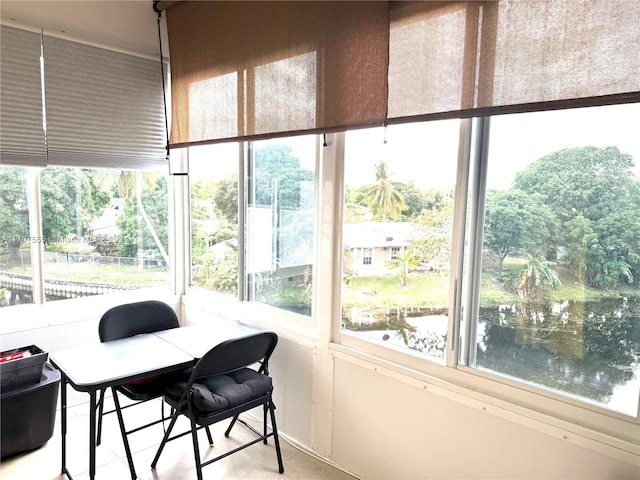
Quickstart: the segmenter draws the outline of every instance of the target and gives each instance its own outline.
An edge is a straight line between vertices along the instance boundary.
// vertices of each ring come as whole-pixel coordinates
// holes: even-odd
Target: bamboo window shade
[[[498,1],[328,2],[178,2],[167,10],[172,76],[172,147],[234,139],[257,138],[305,133],[337,131],[357,127],[438,118],[449,118],[640,101],[640,2],[621,0],[504,0]]]

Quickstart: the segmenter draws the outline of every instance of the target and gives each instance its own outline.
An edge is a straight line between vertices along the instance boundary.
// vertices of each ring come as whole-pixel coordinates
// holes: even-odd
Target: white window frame
[[[193,295],[200,299],[213,299],[217,302],[222,301],[225,306],[223,315],[242,318],[245,322],[260,327],[269,328],[277,326],[291,332],[306,343],[309,338],[316,338],[318,334],[318,292],[320,275],[318,257],[322,242],[320,230],[321,203],[323,183],[322,177],[325,158],[331,155],[323,145],[324,140],[322,136],[316,134],[314,189],[314,251],[313,274],[311,284],[311,315],[307,316],[262,303],[249,301],[246,286],[246,222],[245,207],[248,202],[246,183],[248,162],[253,152],[253,141],[243,141],[239,149],[238,168],[238,197],[240,201],[238,213],[238,295],[225,294],[204,288],[191,285],[186,286],[187,296]],[[187,196],[185,205],[189,205],[189,197]],[[185,226],[189,230],[189,223]]]
[[[43,238],[42,227],[40,180],[41,167],[17,167],[25,169],[27,178],[27,198],[29,205],[29,226],[31,238]],[[178,259],[175,255],[176,247],[176,237],[168,234],[170,263],[169,268],[169,281],[167,286],[152,286],[136,290],[126,295],[119,293],[109,293],[89,296],[84,298],[106,297],[108,303],[110,298],[134,298],[139,291],[139,298],[149,294],[156,295],[152,292],[164,292],[159,296],[174,295],[181,293],[175,288],[179,283],[176,277],[177,273],[181,271],[177,263]],[[80,299],[67,299],[45,302],[45,291],[43,267],[43,256],[44,248],[42,242],[31,242],[31,267],[33,287],[33,303],[20,307],[30,308],[28,305],[48,305],[76,301]],[[170,175],[167,180],[168,186],[168,226],[169,232],[176,231],[171,225],[175,225],[175,202],[174,187]],[[7,319],[1,322],[0,330],[4,332],[20,331],[25,326],[19,323],[15,324],[9,319],[13,318],[13,314],[6,314]],[[11,312],[16,306],[8,306],[0,309],[3,314]],[[52,324],[67,323],[63,320],[56,320]],[[61,168],[82,168],[73,166],[65,166]]]
[[[635,418],[611,410],[581,398],[575,398],[494,374],[458,364],[459,353],[463,347],[469,352],[467,338],[475,338],[470,322],[462,322],[461,307],[463,294],[479,296],[479,291],[464,291],[464,285],[474,281],[474,277],[463,279],[463,262],[467,204],[469,198],[477,199],[471,208],[484,208],[487,151],[490,118],[485,117],[473,119],[460,119],[458,170],[456,186],[450,283],[449,326],[447,347],[446,363],[439,364],[412,352],[376,344],[340,327],[341,314],[339,306],[332,325],[336,341],[329,346],[334,355],[345,355],[373,364],[375,371],[387,371],[388,375],[411,384],[418,382],[426,389],[435,390],[462,403],[487,411],[490,405],[493,414],[613,456],[635,464],[639,463],[640,449],[637,439],[640,432],[640,408]],[[337,188],[344,189],[344,158],[335,158],[340,173],[336,175]],[[482,230],[483,224],[477,213],[472,215],[468,228],[472,234]],[[336,239],[341,237],[341,221],[337,218],[334,224]],[[482,246],[476,242],[475,247],[481,254]],[[480,263],[482,255],[476,255],[475,262]],[[337,256],[332,260],[341,264],[341,258]],[[459,343],[461,335],[466,345]],[[335,281],[341,283],[340,275]]]

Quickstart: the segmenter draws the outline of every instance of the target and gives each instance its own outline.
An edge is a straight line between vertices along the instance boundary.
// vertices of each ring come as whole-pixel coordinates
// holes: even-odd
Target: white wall
[[[334,367],[332,459],[335,463],[365,479],[566,479],[638,479],[640,472],[639,467],[593,451],[443,397],[354,364],[336,357]]]

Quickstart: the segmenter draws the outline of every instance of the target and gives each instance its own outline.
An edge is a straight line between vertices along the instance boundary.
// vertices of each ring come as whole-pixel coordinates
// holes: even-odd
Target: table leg
[[[66,441],[67,419],[67,381],[66,377],[63,372],[61,375],[61,433],[62,439],[61,456],[62,454],[61,463],[61,474],[67,474],[66,463]]]
[[[92,390],[88,393],[90,394],[90,419],[89,434],[90,440],[89,463],[89,474],[90,480],[95,480],[96,458],[96,390]]]

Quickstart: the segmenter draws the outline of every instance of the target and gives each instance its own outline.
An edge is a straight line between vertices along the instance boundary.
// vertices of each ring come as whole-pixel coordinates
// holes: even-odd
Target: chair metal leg
[[[280,446],[275,416],[275,407],[271,399],[269,401],[269,408],[271,420],[273,434],[276,451],[278,464],[279,468],[279,472],[281,475],[284,471]]]
[[[224,437],[228,437],[230,433],[230,432],[238,419],[239,415],[235,415],[232,420],[224,434],[226,436]]]
[[[197,476],[197,480],[203,480],[202,473],[202,466],[199,451],[199,445],[197,437],[197,426],[195,422],[194,414],[191,411],[189,417],[190,417],[191,429],[193,443],[195,464],[196,464]]]
[[[100,389],[100,396],[98,401],[98,405],[97,434],[96,445],[101,445],[102,421],[104,406],[105,393],[106,389]]]
[[[210,430],[209,426],[206,426],[205,429],[209,443],[210,447],[214,445],[214,443]]]
[[[263,404],[263,431],[264,443],[266,446],[267,442],[267,408],[267,404]]]
[[[112,387],[112,393],[115,406],[115,410],[118,418],[119,423],[124,446],[131,475],[132,480],[136,480],[137,478],[130,448],[124,423],[119,401],[117,395],[115,387]]]
[[[150,468],[155,468],[162,452],[170,436],[172,430],[179,416],[180,415],[176,412],[173,416],[165,434],[153,460]]]

